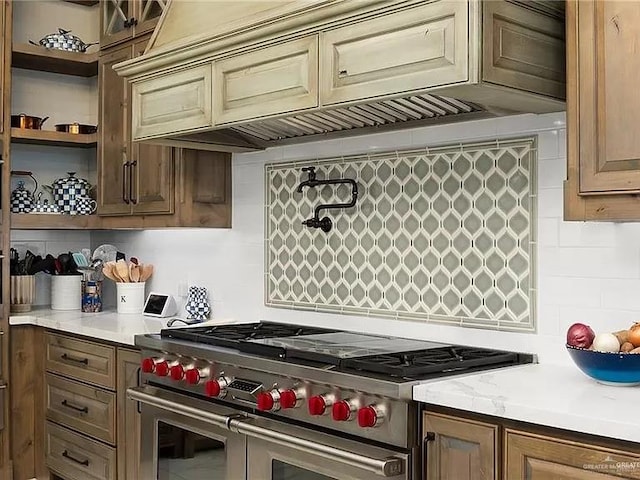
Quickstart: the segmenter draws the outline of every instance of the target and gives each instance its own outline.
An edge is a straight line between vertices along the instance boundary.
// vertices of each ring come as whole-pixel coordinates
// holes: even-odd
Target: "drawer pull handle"
[[[341,78],[346,77],[348,75],[348,71],[346,69],[344,70],[340,70],[338,73],[338,77]]]
[[[87,406],[81,407],[77,406],[71,403],[66,400],[62,400],[61,405],[67,408],[83,413],[87,414],[89,410]]]
[[[66,450],[62,452],[62,456],[70,460],[86,467],[88,467],[90,463],[88,459],[81,460],[73,456]]]
[[[80,364],[87,365],[89,361],[88,358],[76,358],[65,353],[61,355],[61,359],[65,361],[72,362]]]

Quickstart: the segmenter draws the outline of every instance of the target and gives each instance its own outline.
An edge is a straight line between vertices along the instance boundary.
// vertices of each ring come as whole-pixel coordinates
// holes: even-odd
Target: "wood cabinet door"
[[[173,148],[134,142],[129,138],[130,160],[129,173],[131,210],[133,214],[172,214],[174,210],[174,167]],[[133,53],[134,57],[142,55],[149,39],[135,42],[133,46]],[[128,94],[131,99],[131,87],[128,87]]]
[[[4,40],[6,33],[0,36],[0,134],[4,131],[4,83],[4,60],[5,54],[4,49],[5,45]],[[2,5],[0,5],[0,25],[2,28],[2,32],[5,32],[6,12],[6,8],[5,2],[2,2]]]
[[[133,37],[133,29],[129,24],[134,14],[134,0],[101,0],[100,29],[100,50]]]
[[[640,3],[621,0],[601,1],[585,0],[575,2],[578,26],[578,52],[568,51],[567,55],[577,55],[577,71],[567,71],[568,76],[577,75],[579,88],[577,118],[567,117],[568,126],[574,122],[578,125],[578,156],[580,163],[580,194],[640,192],[640,137],[633,126],[640,124],[640,97],[637,93],[640,70],[640,56],[635,52],[640,41]]]
[[[214,124],[221,124],[318,106],[318,35],[314,35],[214,62]]]
[[[590,445],[556,439],[549,437],[506,429],[505,434],[505,461],[504,476],[505,480],[605,480],[640,479],[640,470],[637,466],[640,461],[640,454],[606,449]]]
[[[426,478],[442,480],[498,480],[497,455],[498,427],[494,425],[433,413],[424,413],[423,428],[425,433],[426,451],[425,467],[426,471]]]
[[[117,403],[118,407],[117,420],[117,462],[118,480],[136,480],[140,478],[138,471],[140,452],[140,415],[137,402],[126,398],[126,388],[134,387],[139,385],[140,364],[141,357],[138,351],[118,349],[117,354]]]
[[[103,216],[126,215],[130,214],[131,210],[129,195],[129,165],[130,158],[129,143],[130,121],[128,105],[129,97],[129,88],[125,79],[117,75],[111,66],[115,64],[132,58],[132,47],[127,45],[99,58],[99,120],[98,167],[98,214]]]
[[[168,4],[168,0],[135,0],[134,5],[134,17],[136,22],[134,26],[134,36],[139,36],[144,34],[153,30],[157,24],[161,15]]]
[[[468,77],[468,3],[459,1],[447,2],[439,1],[321,33],[320,40],[320,102],[324,105],[416,90],[426,89],[440,85],[466,81]]]

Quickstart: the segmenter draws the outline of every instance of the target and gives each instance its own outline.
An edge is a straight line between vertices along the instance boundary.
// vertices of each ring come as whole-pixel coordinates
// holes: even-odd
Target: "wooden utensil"
[[[116,266],[115,271],[122,280],[124,282],[130,282],[129,273],[129,269],[125,260],[119,260],[116,262]]]
[[[141,273],[138,265],[132,262],[129,265],[129,275],[131,282],[138,282],[140,281]]]
[[[106,262],[103,266],[102,271],[105,276],[115,282],[120,282],[122,281],[115,271],[114,266],[115,268],[115,262]]]
[[[141,270],[140,278],[139,281],[141,282],[145,282],[152,276],[154,269],[153,265],[151,264],[144,264],[140,266]]]

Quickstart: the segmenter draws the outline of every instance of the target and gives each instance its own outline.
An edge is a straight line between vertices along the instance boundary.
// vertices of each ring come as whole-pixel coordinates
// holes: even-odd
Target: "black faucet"
[[[320,180],[316,179],[315,167],[311,166],[302,168],[302,172],[308,172],[308,179],[299,184],[296,191],[301,194],[304,187],[312,188],[323,185],[347,184],[352,186],[352,196],[351,201],[346,203],[326,204],[321,204],[315,207],[313,217],[302,222],[305,226],[312,228],[319,228],[326,233],[330,231],[332,227],[332,220],[326,216],[320,220],[320,211],[324,209],[347,208],[355,206],[358,194],[358,189],[356,181],[352,179],[332,179]]]

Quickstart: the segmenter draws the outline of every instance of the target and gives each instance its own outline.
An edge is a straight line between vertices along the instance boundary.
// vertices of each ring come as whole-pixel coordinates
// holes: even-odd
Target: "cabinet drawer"
[[[61,378],[47,373],[45,389],[46,413],[49,419],[111,444],[115,444],[115,431],[116,397],[114,393]]]
[[[214,62],[214,120],[216,124],[226,123],[318,106],[318,39],[316,35],[304,38]]]
[[[45,456],[47,466],[54,472],[60,475],[67,480],[116,480],[116,453],[115,449],[47,421],[45,429]]]
[[[426,5],[401,11],[322,33],[320,39],[320,79],[321,85],[320,102],[324,105],[415,90],[421,90],[440,85],[468,81],[468,2],[456,1],[436,1]]]
[[[113,389],[115,388],[115,348],[88,341],[75,339],[47,332],[46,339],[46,370],[71,377],[79,380]]]
[[[200,128],[212,126],[211,101],[211,84],[212,68],[211,63],[185,70],[133,83],[132,88],[132,127],[133,139],[140,139],[159,136],[165,134],[194,130]]]

